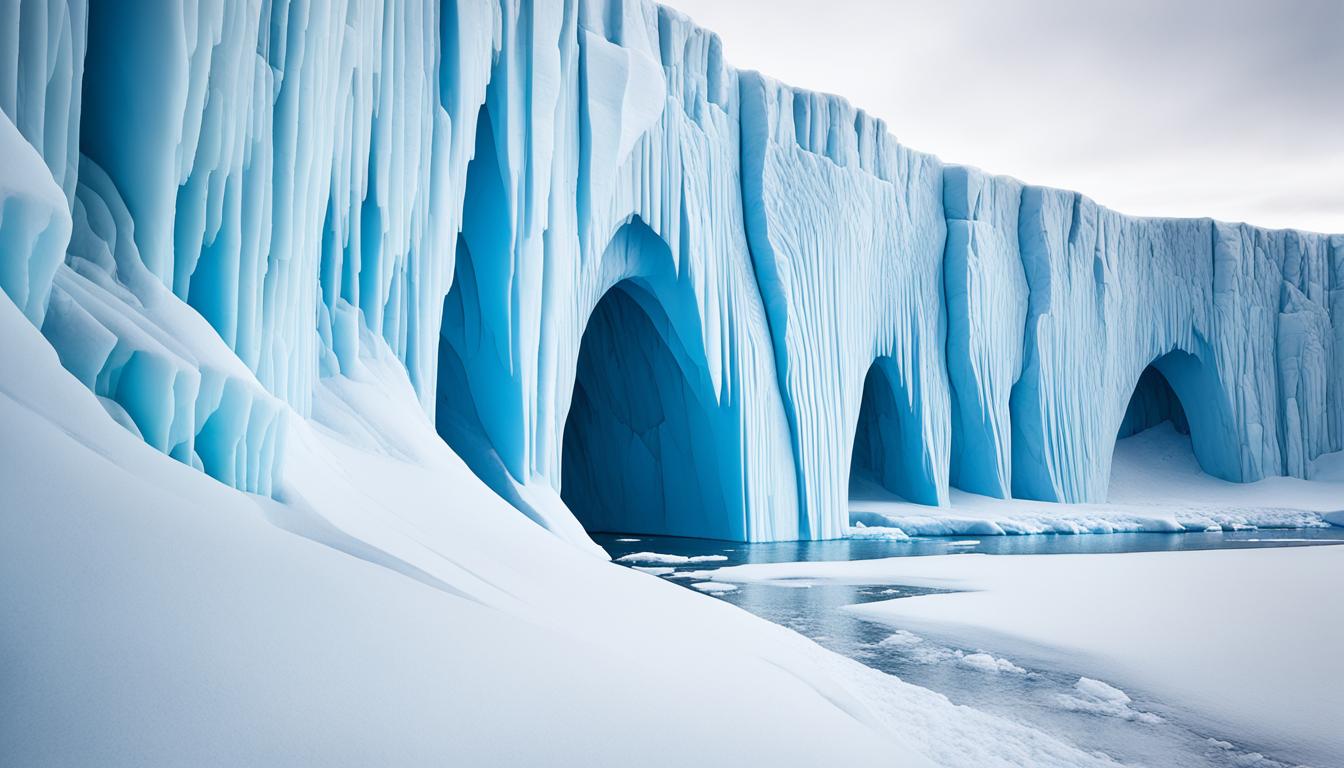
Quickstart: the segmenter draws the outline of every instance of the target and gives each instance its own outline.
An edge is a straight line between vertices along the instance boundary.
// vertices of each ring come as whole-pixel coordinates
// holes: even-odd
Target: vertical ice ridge
[[[1027,310],[1028,289],[1018,244],[1018,220],[1022,185],[1013,178],[990,176],[974,168],[951,166],[944,169],[943,203],[948,226],[944,265],[948,321],[947,363],[953,394],[951,482],[964,490],[1000,498],[1010,497],[1012,452],[1009,399],[1022,367],[1022,340]]]
[[[922,503],[941,504],[947,501],[950,403],[943,349],[946,328],[941,266],[946,227],[942,209],[942,168],[936,159],[902,148],[876,123],[871,124],[843,100],[788,88],[754,73],[741,75],[744,154],[744,197],[752,250],[780,360],[780,385],[790,418],[800,495],[800,529],[812,538],[833,538],[846,532],[850,462],[867,372],[877,364],[886,375],[875,379],[878,386],[891,387],[897,445],[888,449],[904,463],[879,478],[890,490]],[[875,158],[869,167],[859,162],[860,156]]]

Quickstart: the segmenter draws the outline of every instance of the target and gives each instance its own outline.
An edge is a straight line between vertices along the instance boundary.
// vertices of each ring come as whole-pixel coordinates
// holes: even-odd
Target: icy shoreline
[[[1312,528],[1344,523],[1344,461],[1339,453],[1323,455],[1312,467],[1312,479],[1269,478],[1253,483],[1230,483],[1205,474],[1195,460],[1189,436],[1180,434],[1167,422],[1117,442],[1112,469],[1109,504],[1062,504],[1014,499],[998,499],[952,490],[950,507],[936,508],[909,503],[867,483],[851,488],[850,522],[859,536],[878,536],[877,529],[912,536],[979,536],[1045,534],[1101,534],[1125,532],[1171,532],[1221,530]]]
[[[1326,765],[1344,751],[1344,737],[1336,727],[1333,714],[1344,710],[1344,691],[1335,677],[1306,662],[1344,644],[1344,605],[1335,582],[1344,565],[1344,546],[1088,555],[960,555],[831,562],[750,564],[695,573],[697,578],[735,584],[823,585],[832,584],[895,585],[954,591],[849,606],[854,615],[923,636],[1005,655],[1021,663],[1100,678],[1171,704],[1178,716],[1210,733],[1248,741],[1273,754],[1313,765]]]

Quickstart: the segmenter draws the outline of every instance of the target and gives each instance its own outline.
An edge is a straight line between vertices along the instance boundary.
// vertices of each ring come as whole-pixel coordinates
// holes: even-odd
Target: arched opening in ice
[[[1142,373],[1136,386],[1117,434],[1117,440],[1128,438],[1169,421],[1177,434],[1189,436],[1190,432],[1189,424],[1180,400],[1164,375],[1153,365],[1149,365]]]
[[[718,478],[724,464],[712,420],[713,400],[700,366],[686,353],[664,308],[640,279],[626,279],[608,291],[595,307],[581,339],[573,396],[564,429],[561,462],[561,497],[588,531],[711,537],[733,537]]]
[[[851,498],[880,498],[894,495],[911,502],[938,505],[937,481],[924,470],[922,435],[909,393],[900,383],[902,379],[892,358],[881,357],[872,364],[865,377],[858,418],[855,426],[849,476]]]
[[[1227,399],[1212,367],[1193,354],[1177,350],[1157,358],[1141,372],[1116,429],[1116,446],[1111,458],[1112,490],[1128,476],[1141,477],[1181,470],[1189,474],[1205,473],[1226,479],[1234,479],[1238,473],[1237,443]]]

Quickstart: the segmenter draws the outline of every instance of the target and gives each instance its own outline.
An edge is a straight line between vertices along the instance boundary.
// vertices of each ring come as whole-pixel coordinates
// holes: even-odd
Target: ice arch
[[[1155,359],[1136,376],[1131,398],[1122,408],[1113,410],[1110,415],[1116,425],[1116,439],[1122,439],[1169,420],[1178,431],[1190,435],[1196,459],[1204,471],[1222,479],[1237,480],[1239,471],[1238,439],[1229,401],[1223,396],[1219,379],[1212,366],[1205,363],[1199,355],[1176,349]],[[1109,472],[1112,455],[1106,458],[1105,467]]]
[[[666,314],[639,280],[626,280],[607,292],[594,311],[581,342],[574,392],[563,436],[561,497],[589,531],[599,531],[741,538],[741,527],[730,524],[718,476],[722,463],[712,421],[713,393],[702,369],[681,345]]]
[[[850,464],[850,482],[851,492],[875,485],[910,501],[934,505],[939,504],[939,482],[936,474],[930,473],[924,464],[909,459],[918,456],[925,450],[919,420],[894,359],[883,357],[876,359],[866,374],[853,440]]]
[[[943,211],[941,162],[898,145],[881,122],[838,98],[793,89],[750,72],[741,75],[743,196],[749,242],[775,345],[780,387],[790,421],[801,503],[800,528],[806,538],[843,537],[848,527],[848,458],[867,373],[875,359],[891,360],[883,368],[906,395],[918,439],[906,441],[910,474],[931,478],[936,493],[920,496],[931,503],[947,503],[950,441],[950,391],[944,352],[947,332],[943,282],[943,255],[947,229]]]
[[[1243,480],[1240,461],[1226,456],[1257,440],[1250,429],[1239,435],[1231,404],[1236,369],[1221,361],[1213,330],[1221,314],[1214,308],[1227,280],[1219,275],[1209,222],[1197,220],[1138,220],[1116,214],[1075,193],[1026,186],[1019,207],[1019,246],[1029,289],[1022,372],[1010,396],[1012,439],[1012,488],[1014,497],[1076,503],[1106,500],[1114,441],[1143,370],[1153,363],[1187,407],[1200,464],[1213,475]]]
[[[1183,405],[1166,378],[1154,365],[1149,365],[1141,374],[1125,412],[1117,436],[1117,440],[1128,438],[1169,421],[1178,434],[1189,435],[1190,429]]]

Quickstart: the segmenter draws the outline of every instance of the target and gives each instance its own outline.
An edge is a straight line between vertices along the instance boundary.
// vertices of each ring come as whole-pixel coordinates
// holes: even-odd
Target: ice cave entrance
[[[728,516],[716,478],[721,470],[707,381],[702,381],[704,368],[689,358],[664,308],[640,280],[626,280],[608,291],[596,305],[582,337],[572,401],[563,434],[561,497],[589,532],[632,533],[708,537],[732,537],[723,528]]]
[[[911,502],[937,505],[938,487],[925,468],[923,439],[908,392],[900,383],[902,379],[893,359],[885,357],[876,360],[870,367],[865,377],[859,414],[855,430],[850,464],[849,487],[851,499],[890,499],[894,497]]]
[[[1189,436],[1190,428],[1184,409],[1179,398],[1164,375],[1155,366],[1149,365],[1141,374],[1117,434],[1117,440],[1131,437],[1163,423],[1170,422],[1179,435]]]
[[[1204,474],[1235,481],[1241,480],[1236,435],[1227,398],[1212,366],[1203,363],[1199,356],[1176,350],[1157,358],[1141,372],[1117,430],[1116,445],[1111,464],[1111,497],[1115,496],[1117,482],[1129,484],[1141,483],[1140,478],[1182,470],[1190,478]]]

